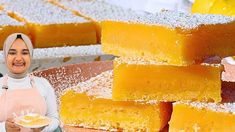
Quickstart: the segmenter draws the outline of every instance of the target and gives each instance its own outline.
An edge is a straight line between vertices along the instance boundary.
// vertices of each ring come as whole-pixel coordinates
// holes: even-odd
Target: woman
[[[5,76],[0,78],[0,121],[2,125],[5,124],[5,130],[10,132],[27,131],[41,131],[50,132],[55,130],[59,125],[59,121],[55,94],[53,89],[49,82],[46,79],[33,76],[28,74],[28,72],[33,54],[33,47],[31,42],[29,38],[25,35],[21,33],[14,33],[5,40],[3,50],[5,59],[5,63],[9,72]],[[51,123],[47,126],[43,128],[35,129],[27,129],[17,125],[14,122],[14,117],[19,116],[23,114],[29,113],[30,112],[37,113],[48,117],[52,119]]]

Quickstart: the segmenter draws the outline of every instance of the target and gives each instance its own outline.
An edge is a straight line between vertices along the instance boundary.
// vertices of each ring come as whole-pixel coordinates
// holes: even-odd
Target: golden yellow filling
[[[143,64],[146,62],[131,62],[133,61],[126,62],[125,58],[115,59],[114,66],[114,77],[112,97],[114,101],[138,100],[142,100],[149,101],[147,100],[168,101],[193,100],[202,101],[210,101],[221,102],[221,79],[220,81],[221,73],[221,69],[219,66],[201,65],[180,66],[176,66],[157,64]]]
[[[29,24],[29,26],[33,35],[33,39],[35,46],[36,47],[40,48],[51,47],[65,46],[78,45],[97,44],[96,36],[96,32],[94,24],[92,22],[88,22],[86,23],[82,23],[64,24],[59,24],[45,25],[33,24]]]
[[[173,107],[173,111],[170,122],[169,123],[169,131],[196,132],[223,132],[230,132],[235,131],[235,115],[227,112],[222,112],[210,110],[206,108],[203,108],[193,107],[189,105],[185,104],[175,104]]]
[[[208,57],[217,55],[218,56],[223,57],[231,55],[234,55],[235,51],[235,38],[234,31],[235,23],[225,24],[206,25],[200,26],[194,29],[169,28],[165,26],[156,25],[152,25],[137,23],[133,23],[110,21],[103,21],[102,24],[102,49],[105,53],[123,57],[140,57],[157,61],[161,61],[166,62],[171,65],[177,65],[181,66],[183,65],[198,64],[204,61]],[[226,35],[220,35],[222,34],[228,34]]]
[[[171,103],[142,104],[137,103],[128,101],[127,102],[113,101],[111,99],[97,98],[80,93],[77,93],[73,91],[67,91],[67,93],[63,95],[60,99],[61,103],[60,110],[60,115],[62,122],[66,125],[71,125],[87,127],[99,129],[105,129],[109,130],[114,129],[130,131],[158,131],[164,128],[169,120],[171,111]]]

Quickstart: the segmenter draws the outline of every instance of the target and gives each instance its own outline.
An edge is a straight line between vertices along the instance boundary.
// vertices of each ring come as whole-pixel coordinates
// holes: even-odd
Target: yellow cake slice
[[[34,113],[30,113],[26,114],[26,115],[15,118],[15,122],[19,125],[25,126],[28,127],[33,126],[31,127],[43,126],[47,126],[51,121],[51,119],[47,117],[39,115],[40,114]]]
[[[151,100],[164,101],[172,101],[189,100],[206,101],[210,101],[221,102],[221,79],[220,81],[221,73],[221,68],[218,64],[214,66],[206,64],[185,66],[174,66],[159,62],[134,59],[122,58],[118,58],[114,60],[114,77],[112,97],[114,101],[139,100],[143,100],[147,101]]]
[[[235,131],[235,104],[233,103],[218,104],[212,103],[207,103],[189,102],[185,103],[181,102],[178,102],[173,105],[173,111],[169,125],[169,131],[172,132],[231,132]]]
[[[128,101],[128,102],[117,101],[112,101],[112,71],[106,71],[97,76],[90,79],[84,82],[78,84],[78,87],[66,90],[60,98],[60,116],[62,121],[65,125],[76,126],[99,129],[110,130],[133,131],[149,131],[153,132],[158,131],[164,128],[167,124],[170,118],[171,112],[171,103],[158,103],[154,102],[146,104]]]
[[[0,49],[3,49],[3,46],[4,42],[8,35],[13,34],[11,33],[19,32],[29,35],[29,33],[28,29],[23,22],[20,22],[12,18],[2,11],[0,11]]]
[[[33,42],[35,46],[40,48],[47,47],[55,47],[67,45],[76,45],[93,44],[97,44],[96,37],[96,32],[94,23],[91,21],[83,18],[74,14],[70,11],[63,9],[48,2],[40,0],[14,0],[14,2],[0,2],[3,6],[6,11],[13,17],[19,20],[26,22],[30,28],[31,33],[33,37]]]
[[[121,7],[116,6],[108,3],[104,1],[94,0],[49,0],[53,3],[63,8],[73,11],[74,13],[84,17],[93,21],[96,23],[97,37],[99,42],[100,42],[101,34],[101,21],[113,18],[119,17],[121,18],[127,15],[131,14],[135,14],[135,12],[131,10],[127,10]]]
[[[192,7],[192,13],[196,13],[209,14],[220,14],[230,16],[235,16],[235,1],[233,0],[195,0],[195,1]]]
[[[235,54],[235,32],[234,34],[235,24],[235,17],[227,17],[219,15],[212,15],[190,14],[167,11],[163,11],[156,14],[134,15],[129,14],[120,18],[119,17],[110,19],[102,22],[102,50],[106,53],[124,57],[141,57],[157,61],[163,61],[173,65],[182,65],[199,64],[205,59],[212,56],[218,56],[223,57]]]

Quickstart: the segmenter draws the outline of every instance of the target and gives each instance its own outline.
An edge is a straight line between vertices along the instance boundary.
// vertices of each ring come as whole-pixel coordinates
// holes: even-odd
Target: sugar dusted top
[[[58,3],[62,5],[66,7],[64,8],[68,8],[74,10],[78,12],[82,15],[90,18],[96,21],[100,21],[110,19],[115,19],[126,18],[131,17],[139,13],[129,9],[124,9],[120,7],[113,5],[112,5],[101,0],[57,0]]]
[[[78,83],[79,84],[75,87],[70,88],[66,89],[63,93],[66,93],[66,91],[71,90],[73,90],[79,93],[83,93],[84,92],[89,96],[93,96],[97,98],[104,98],[111,99],[112,97],[112,92],[113,74],[113,70],[109,70],[109,71],[102,72],[102,73],[96,76],[91,78],[88,80],[87,81]]]
[[[220,112],[229,113],[235,114],[235,103],[222,103],[224,104],[213,103],[197,102],[193,102],[187,101],[189,102],[178,102],[174,103],[175,105],[180,104],[185,104],[190,106],[195,107],[199,109],[206,109],[211,110],[216,112]]]
[[[162,65],[171,66],[166,62],[160,61],[149,59],[138,57],[118,57],[120,58],[115,58],[115,61],[117,65],[123,64],[124,62],[124,64],[133,65]],[[205,66],[220,67],[221,67],[221,64],[215,64],[211,63],[213,64],[207,63],[201,63],[201,65]],[[184,66],[183,64],[182,66]]]
[[[34,59],[40,59],[53,58],[68,57],[85,56],[99,55],[103,55],[103,54],[101,50],[101,45],[91,45],[89,46],[72,46],[62,47],[44,48],[38,48],[34,49],[33,58]],[[0,61],[3,61],[4,59],[3,51],[0,51]]]
[[[136,19],[135,20],[135,21],[152,25],[159,25],[166,26],[172,28],[176,28],[189,29],[193,29],[203,25],[208,25],[223,24],[230,23],[235,21],[235,17],[231,17],[220,15],[216,15],[206,14],[208,15],[200,14],[196,14],[184,13],[169,11],[164,11],[154,14],[149,14]]]
[[[74,15],[71,11],[63,9],[57,6],[45,1],[41,0],[16,0],[12,1],[6,0],[1,0],[0,3],[1,4],[3,5],[4,9],[8,11],[9,12],[13,12],[18,15],[18,16],[23,18],[26,19],[27,22],[39,24],[55,24],[74,23],[80,23],[87,22],[89,21],[81,17]]]
[[[33,58],[35,59],[50,58],[66,57],[71,56],[82,56],[97,55],[101,55],[103,54],[101,50],[101,45],[91,45],[87,46],[74,46],[60,47],[46,48],[42,48],[34,49],[34,54]]]
[[[115,57],[115,62],[118,64],[122,64],[124,63],[130,65],[134,64],[143,65],[169,65],[168,63],[154,60],[150,59],[147,59],[139,57],[133,57],[135,58],[131,57],[117,57],[116,59]]]
[[[2,11],[0,11],[0,27],[9,26],[21,26],[25,24],[21,22],[19,22],[16,20],[7,15],[8,14]]]
[[[81,0],[80,1],[74,0],[57,0],[61,4],[66,7],[77,11],[82,15],[90,18],[96,21],[110,20],[115,21],[119,21],[135,23],[139,23],[151,25],[159,25],[166,26],[170,28],[194,29],[202,25],[224,24],[233,22],[235,19],[235,17],[231,17],[220,15],[210,15],[198,14],[182,13],[170,11],[164,11],[154,14],[149,13],[145,12],[139,12],[128,9],[124,9],[120,7],[106,3],[102,1],[94,0],[87,1]]]

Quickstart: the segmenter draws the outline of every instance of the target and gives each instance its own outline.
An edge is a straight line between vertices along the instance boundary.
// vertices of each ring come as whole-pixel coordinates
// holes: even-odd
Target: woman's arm
[[[59,125],[60,123],[59,117],[57,109],[57,105],[55,93],[53,88],[49,82],[45,79],[42,80],[44,80],[43,82],[45,85],[46,91],[47,91],[45,99],[46,101],[47,107],[47,111],[46,116],[50,117],[52,120],[53,121],[49,124],[50,125],[46,127],[41,131],[44,132],[51,132],[55,130]]]

